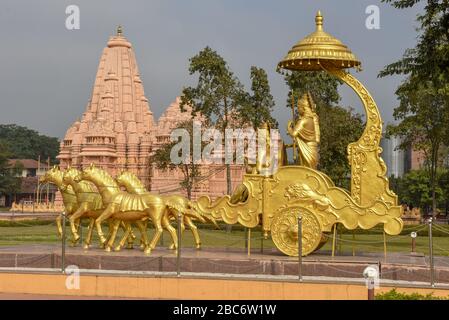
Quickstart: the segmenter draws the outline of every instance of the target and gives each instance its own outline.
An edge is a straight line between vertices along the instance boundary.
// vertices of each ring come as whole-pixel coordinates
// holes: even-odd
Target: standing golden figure
[[[317,169],[319,159],[319,155],[318,151],[320,139],[319,119],[316,113],[316,106],[313,101],[310,93],[306,93],[298,100],[298,109],[299,119],[295,124],[293,121],[289,121],[287,128],[288,134],[293,138],[295,146],[294,150],[298,150],[299,160],[299,164],[313,169]]]

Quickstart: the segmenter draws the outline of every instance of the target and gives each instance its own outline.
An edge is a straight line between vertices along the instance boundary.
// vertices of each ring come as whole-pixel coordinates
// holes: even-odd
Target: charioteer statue
[[[294,119],[288,122],[287,131],[294,141],[292,145],[286,145],[286,148],[293,148],[295,164],[299,159],[299,165],[308,167],[313,169],[317,169],[319,158],[318,150],[319,150],[320,137],[319,118],[316,112],[316,106],[313,101],[312,97],[310,93],[305,93],[299,100],[297,106],[299,118],[294,124]],[[293,104],[291,108],[295,108]]]

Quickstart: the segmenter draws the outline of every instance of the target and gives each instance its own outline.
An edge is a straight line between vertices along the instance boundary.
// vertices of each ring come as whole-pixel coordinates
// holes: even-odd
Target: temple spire
[[[315,18],[316,26],[316,30],[318,31],[322,31],[323,29],[323,21],[324,19],[321,13],[321,11],[318,11]]]
[[[122,26],[120,25],[118,25],[117,30],[117,36],[122,36],[123,30],[122,31]]]

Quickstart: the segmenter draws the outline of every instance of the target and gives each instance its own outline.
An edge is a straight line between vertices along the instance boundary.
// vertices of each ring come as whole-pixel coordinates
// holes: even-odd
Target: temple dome
[[[323,23],[324,19],[319,10],[315,18],[316,26],[316,30],[293,46],[284,59],[278,64],[278,68],[293,70],[312,71],[318,71],[323,70],[321,64],[331,65],[335,68],[342,69],[355,67],[359,68],[361,63],[346,45],[339,40],[323,30]]]

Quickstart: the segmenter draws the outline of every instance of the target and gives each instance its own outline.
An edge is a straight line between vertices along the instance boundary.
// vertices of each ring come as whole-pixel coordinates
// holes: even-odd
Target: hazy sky
[[[207,45],[218,51],[228,62],[231,68],[244,84],[249,88],[249,70],[252,65],[263,67],[268,73],[273,95],[278,103],[274,114],[283,127],[291,113],[285,106],[287,88],[281,75],[275,72],[276,65],[296,42],[314,30],[314,15],[320,8],[325,18],[325,29],[348,45],[363,63],[364,71],[356,75],[369,89],[378,103],[385,121],[392,121],[392,109],[397,103],[394,92],[402,78],[396,77],[378,80],[377,75],[383,66],[400,58],[406,48],[415,46],[417,9],[398,10],[374,0],[140,0],[38,1],[2,0],[0,8],[0,123],[15,123],[27,126],[49,135],[62,137],[71,123],[82,114],[90,97],[96,71],[101,53],[110,35],[115,34],[117,24],[123,25],[124,34],[133,45],[144,86],[153,113],[158,118],[185,86],[194,83],[188,72],[188,59]],[[368,5],[379,5],[381,30],[368,30],[365,26],[365,10]],[[70,4],[79,5],[81,16],[80,30],[67,30],[65,9]],[[342,105],[351,105],[361,112],[359,100],[349,89],[342,89]]]

